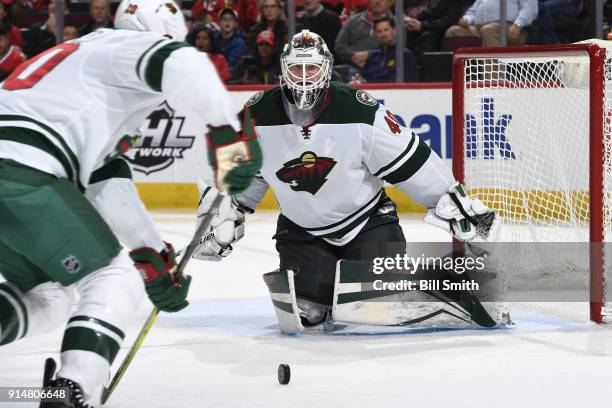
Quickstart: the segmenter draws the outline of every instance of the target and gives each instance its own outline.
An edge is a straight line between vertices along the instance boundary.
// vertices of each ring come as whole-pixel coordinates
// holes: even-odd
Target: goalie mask
[[[283,101],[288,115],[293,123],[299,126],[306,126],[312,124],[324,106],[325,95],[330,82],[333,64],[333,57],[324,41],[319,35],[308,30],[304,30],[293,36],[289,42],[285,45],[280,58],[281,66],[281,75],[280,84],[283,89]]]
[[[114,22],[116,28],[140,31],[151,31],[168,37],[175,40],[183,41],[187,34],[187,29],[182,11],[173,0],[123,0],[118,6]]]

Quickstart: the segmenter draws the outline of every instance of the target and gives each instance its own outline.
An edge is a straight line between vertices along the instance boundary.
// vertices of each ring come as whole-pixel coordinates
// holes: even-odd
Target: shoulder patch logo
[[[259,91],[250,98],[248,100],[245,104],[245,106],[249,107],[254,105],[262,99],[264,92],[265,91]]]
[[[299,158],[291,160],[285,163],[281,169],[276,172],[276,176],[283,182],[289,184],[290,188],[295,191],[304,191],[315,195],[327,180],[327,177],[337,162],[331,158],[319,157],[312,151],[306,151]]]
[[[370,106],[376,106],[379,102],[370,95],[370,94],[363,90],[358,90],[356,94],[357,101],[365,105]]]

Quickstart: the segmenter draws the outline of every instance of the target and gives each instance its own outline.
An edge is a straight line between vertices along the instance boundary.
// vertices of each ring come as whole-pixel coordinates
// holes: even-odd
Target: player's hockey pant
[[[392,257],[396,255],[405,253],[405,238],[396,213],[394,210],[383,214],[376,212],[369,220],[357,236],[345,246],[334,246],[321,239],[310,234],[282,215],[278,218],[276,238],[276,248],[280,257],[280,270],[292,269],[297,271],[294,277],[296,296],[326,305],[332,306],[333,299],[336,264],[339,259],[358,260],[369,260],[375,257]]]
[[[7,344],[24,336],[42,333],[67,323],[61,348],[61,368],[58,375],[78,382],[89,396],[103,382],[123,340],[126,323],[136,311],[144,295],[143,283],[127,254],[123,252],[112,232],[81,192],[69,182],[6,160],[0,161],[0,272],[8,282],[0,284],[0,344]]]

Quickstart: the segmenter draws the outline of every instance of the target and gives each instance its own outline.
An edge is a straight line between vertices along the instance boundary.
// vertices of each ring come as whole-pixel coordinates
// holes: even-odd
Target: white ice
[[[571,320],[552,313],[553,307],[541,309],[523,307],[513,311],[514,326],[505,329],[436,331],[404,328],[349,327],[333,333],[284,336],[278,333],[275,316],[261,275],[276,268],[277,260],[273,239],[276,214],[263,212],[247,217],[247,234],[229,258],[220,263],[191,262],[186,270],[193,275],[188,308],[177,314],[161,314],[138,354],[106,406],[110,408],[129,407],[229,407],[412,407],[603,407],[612,401],[612,332],[609,326],[598,326],[586,321],[586,304],[566,304]],[[40,386],[45,357],[57,357],[63,330],[59,329],[51,333],[0,347],[0,386]],[[194,214],[157,212],[154,217],[165,239],[179,247],[186,244],[194,230]],[[402,217],[402,225],[409,241],[436,241],[448,239],[444,233],[413,218]],[[148,300],[134,318],[114,367],[122,360],[151,308]],[[291,382],[288,386],[278,385],[276,371],[279,363],[289,363],[292,370]],[[0,407],[37,407],[31,403],[0,403]]]

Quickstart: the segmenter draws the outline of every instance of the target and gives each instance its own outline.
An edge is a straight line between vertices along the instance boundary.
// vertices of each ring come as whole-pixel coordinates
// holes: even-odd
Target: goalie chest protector
[[[314,123],[306,128],[292,124],[284,110],[280,87],[256,94],[244,105],[251,111],[256,123],[257,136],[262,148],[264,158],[261,174],[273,190],[283,215],[313,235],[321,237],[336,245],[342,245],[350,241],[361,229],[384,196],[382,172],[405,155],[418,153],[418,160],[412,162],[413,171],[419,168],[429,155],[429,148],[419,142],[418,137],[400,125],[390,112],[365,91],[356,89],[344,84],[331,82],[329,100],[327,105]]]

